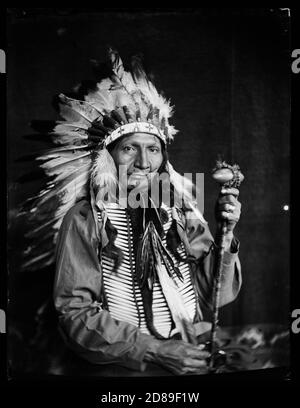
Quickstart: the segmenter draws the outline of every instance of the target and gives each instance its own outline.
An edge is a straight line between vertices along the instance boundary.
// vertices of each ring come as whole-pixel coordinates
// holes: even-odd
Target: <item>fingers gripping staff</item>
[[[214,279],[214,289],[213,317],[210,342],[211,354],[209,369],[214,370],[215,366],[215,360],[218,354],[226,354],[220,350],[216,354],[216,333],[218,324],[219,316],[220,293],[221,289],[221,269],[225,248],[225,238],[228,231],[232,229],[230,219],[227,213],[221,213],[223,218],[220,224],[220,232],[216,243],[217,245],[217,252],[215,264]],[[221,193],[233,194],[233,195],[237,196],[239,192],[238,189],[241,183],[244,179],[244,177],[240,170],[239,166],[235,164],[231,166],[224,161],[217,161],[216,165],[212,172],[213,179],[219,183],[221,187]],[[225,204],[229,212],[233,206],[229,204]]]

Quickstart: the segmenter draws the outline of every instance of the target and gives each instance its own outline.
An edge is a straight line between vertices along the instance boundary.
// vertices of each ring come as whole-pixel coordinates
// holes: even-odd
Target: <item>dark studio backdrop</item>
[[[16,219],[17,209],[22,201],[38,191],[41,184],[39,180],[21,182],[18,177],[36,168],[36,162],[19,160],[22,156],[45,147],[44,143],[23,137],[33,133],[29,123],[33,120],[46,120],[59,119],[51,104],[55,94],[70,92],[81,80],[94,79],[91,60],[104,61],[108,44],[116,48],[125,62],[133,54],[142,53],[144,65],[158,89],[163,91],[175,107],[173,123],[179,131],[169,149],[170,160],[179,172],[205,173],[205,217],[214,233],[214,204],[218,194],[218,187],[212,179],[210,173],[219,155],[229,162],[238,162],[245,176],[240,192],[242,215],[235,232],[240,241],[240,257],[242,265],[243,285],[238,299],[221,309],[220,324],[226,326],[266,323],[289,326],[289,212],[283,209],[289,203],[290,47],[289,13],[277,9],[219,9],[112,11],[89,11],[85,9],[9,9],[7,19],[8,33],[7,69],[8,181],[9,237],[8,246],[9,320],[11,324],[12,346],[10,358],[17,369],[24,357],[26,346],[36,334],[36,311],[50,294],[54,270],[50,268],[35,272],[23,271],[20,267],[20,254],[24,246],[25,225]]]

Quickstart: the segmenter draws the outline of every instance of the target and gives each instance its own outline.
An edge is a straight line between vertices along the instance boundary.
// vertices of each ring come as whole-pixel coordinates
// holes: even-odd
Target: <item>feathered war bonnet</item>
[[[111,66],[111,75],[98,83],[96,89],[88,93],[85,97],[85,102],[92,106],[100,115],[94,118],[88,131],[92,135],[102,139],[98,145],[91,169],[91,184],[97,193],[97,203],[102,197],[102,190],[109,191],[115,191],[117,171],[107,148],[110,144],[127,135],[135,133],[145,133],[152,134],[159,138],[164,146],[170,143],[177,131],[173,126],[169,124],[169,119],[172,115],[172,108],[169,101],[159,94],[154,86],[147,77],[141,65],[140,58],[134,55],[131,60],[131,72],[125,71],[122,60],[115,50],[109,49],[109,58]]]
[[[88,91],[83,100],[73,99],[61,94],[58,97],[59,114],[65,120],[56,122],[53,130],[49,133],[56,146],[35,158],[43,163],[39,164],[49,178],[45,188],[36,196],[29,199],[24,207],[29,220],[34,226],[26,236],[34,242],[25,250],[28,260],[23,266],[30,269],[37,269],[51,264],[55,261],[53,247],[56,241],[58,231],[65,214],[78,200],[90,197],[93,209],[96,203],[101,205],[102,191],[116,191],[117,171],[114,161],[107,148],[111,143],[128,134],[139,132],[152,134],[158,137],[166,148],[178,131],[168,122],[173,112],[169,101],[159,94],[152,82],[148,79],[137,56],[131,59],[131,73],[125,70],[121,58],[115,50],[109,49],[108,55],[111,68],[110,76],[100,81],[94,89]],[[202,221],[205,222],[201,214],[192,204],[193,198],[190,194],[192,183],[175,171],[168,160],[166,166],[170,178],[170,182]]]

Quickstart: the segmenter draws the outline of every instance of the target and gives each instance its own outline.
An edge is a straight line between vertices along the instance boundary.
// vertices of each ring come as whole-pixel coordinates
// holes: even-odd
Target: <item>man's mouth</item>
[[[133,172],[129,174],[128,175],[128,187],[130,188],[140,186],[140,187],[144,186],[147,187],[149,183],[150,179],[149,177],[151,173],[152,172]]]
[[[146,173],[130,173],[132,174],[128,175],[128,178],[142,178],[147,177],[149,173],[145,174]]]
[[[128,176],[132,176],[143,177],[148,176],[146,175],[150,174],[150,171],[144,172],[138,171],[134,171],[130,173],[128,173]]]

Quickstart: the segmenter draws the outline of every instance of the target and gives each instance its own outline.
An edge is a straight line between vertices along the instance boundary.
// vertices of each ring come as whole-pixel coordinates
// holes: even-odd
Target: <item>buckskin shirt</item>
[[[107,205],[98,217],[99,223],[106,216],[118,231],[115,244],[122,249],[124,256],[117,273],[112,272],[112,261],[108,255],[99,255],[100,241],[108,239],[103,231],[99,239],[96,228],[95,218],[89,202],[82,200],[66,214],[59,232],[56,251],[56,275],[54,287],[54,303],[58,312],[60,329],[67,344],[76,354],[94,364],[110,364],[115,363],[135,370],[144,371],[147,365],[143,360],[147,349],[156,339],[147,328],[140,291],[132,273],[135,267],[132,242],[132,229],[126,209],[113,205]],[[166,234],[171,224],[175,219],[177,231],[182,243],[178,251],[180,255],[184,255],[189,259],[180,262],[179,267],[184,280],[178,283],[178,288],[189,316],[196,326],[203,319],[201,309],[212,307],[213,283],[212,277],[215,245],[208,226],[192,216],[191,211],[164,206],[169,219],[163,226]],[[238,255],[239,241],[234,237],[229,252],[225,252],[222,267],[220,306],[227,304],[237,297],[241,284],[241,270]],[[170,338],[175,334],[171,315],[159,284],[157,281],[153,289],[153,301],[152,306],[154,327],[165,338]]]

